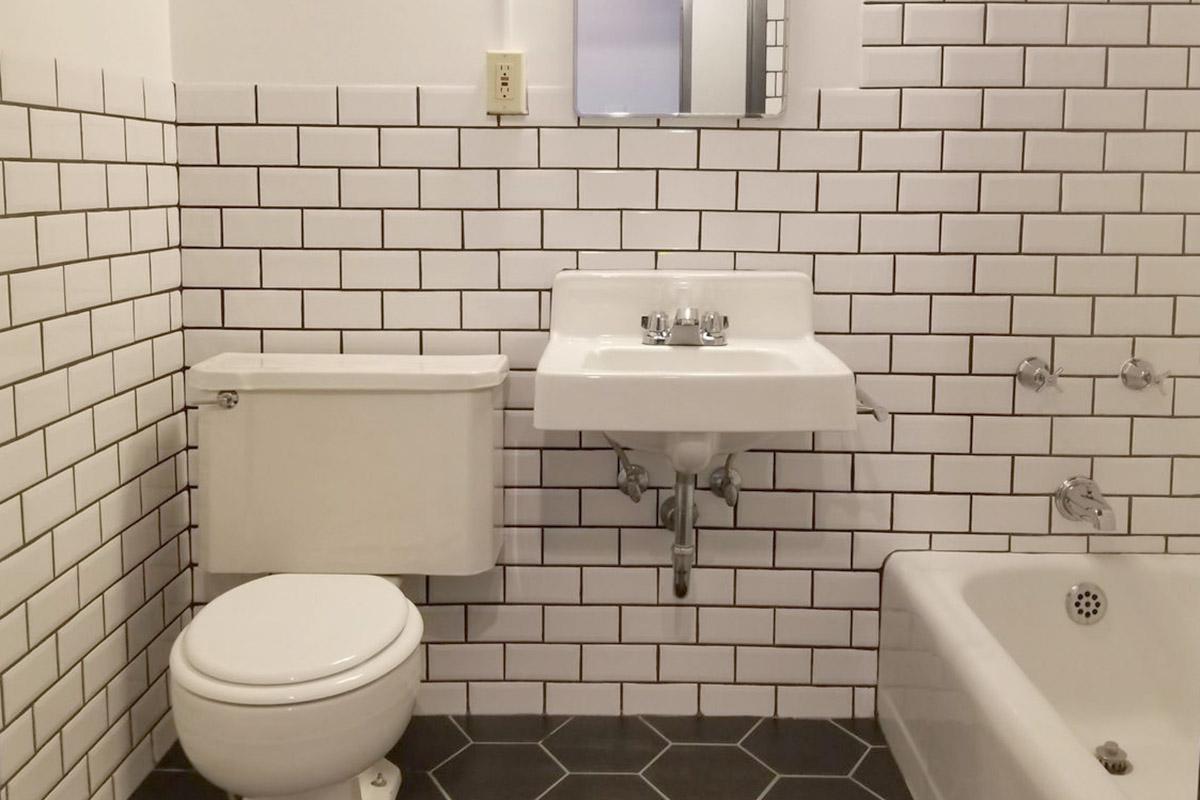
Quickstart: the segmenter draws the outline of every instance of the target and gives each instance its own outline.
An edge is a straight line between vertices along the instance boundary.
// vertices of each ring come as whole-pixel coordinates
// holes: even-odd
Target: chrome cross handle
[[[1132,390],[1143,390],[1151,386],[1157,386],[1162,394],[1167,394],[1167,386],[1166,382],[1171,376],[1171,371],[1156,373],[1152,364],[1148,361],[1138,358],[1131,358],[1124,363],[1119,374],[1121,380],[1124,386]]]
[[[1051,387],[1062,393],[1062,389],[1059,385],[1059,378],[1063,372],[1062,368],[1051,370],[1050,366],[1041,358],[1035,356],[1025,359],[1019,366],[1017,373],[1018,384],[1039,393],[1047,387]]]

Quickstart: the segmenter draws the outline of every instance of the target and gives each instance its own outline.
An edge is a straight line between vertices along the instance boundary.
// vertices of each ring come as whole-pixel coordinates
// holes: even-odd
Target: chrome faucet
[[[715,311],[709,311],[701,314],[696,307],[680,307],[675,313],[673,320],[669,322],[668,313],[661,311],[655,311],[641,318],[641,325],[643,332],[643,344],[652,345],[693,346],[722,346],[726,344],[725,331],[730,323],[728,317]]]
[[[1096,530],[1110,532],[1115,530],[1115,515],[1113,509],[1105,499],[1098,485],[1091,479],[1085,476],[1075,476],[1065,481],[1059,486],[1054,495],[1057,509],[1065,517],[1070,520],[1090,523]]]

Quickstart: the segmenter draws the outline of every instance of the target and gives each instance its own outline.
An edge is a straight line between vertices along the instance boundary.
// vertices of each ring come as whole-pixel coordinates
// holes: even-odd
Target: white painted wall
[[[175,77],[179,82],[238,81],[273,83],[369,84],[373,83],[465,85],[483,82],[485,49],[503,46],[504,10],[501,0],[238,0],[171,0]]]
[[[170,0],[175,79],[190,82],[219,81],[345,84],[396,83],[436,85],[476,85],[483,81],[483,53],[487,48],[510,47],[526,50],[530,86],[572,86],[573,62],[573,0]],[[847,87],[859,85],[859,0],[789,0],[790,74],[791,86]]]
[[[51,56],[83,66],[97,66],[139,76],[170,79],[172,69],[170,25],[168,0],[0,0],[0,51],[26,55]]]

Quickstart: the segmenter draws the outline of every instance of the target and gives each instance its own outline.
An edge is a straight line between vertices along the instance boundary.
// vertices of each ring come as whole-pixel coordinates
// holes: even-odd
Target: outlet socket
[[[486,55],[487,89],[487,113],[495,115],[528,115],[528,110],[525,71],[525,53],[520,51],[488,51]]]

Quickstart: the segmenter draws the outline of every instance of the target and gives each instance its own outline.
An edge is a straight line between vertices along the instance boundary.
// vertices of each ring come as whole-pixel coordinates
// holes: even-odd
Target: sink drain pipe
[[[695,559],[695,527],[696,508],[694,504],[694,474],[677,471],[674,489],[674,497],[669,499],[664,505],[662,516],[666,526],[672,528],[674,533],[674,541],[672,547],[672,556],[674,579],[674,595],[681,599],[688,594],[691,570]]]

